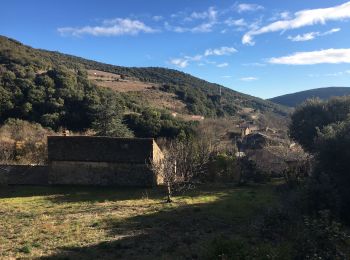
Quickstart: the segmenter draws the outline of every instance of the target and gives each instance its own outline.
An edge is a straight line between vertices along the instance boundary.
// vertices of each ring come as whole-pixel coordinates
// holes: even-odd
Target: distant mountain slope
[[[115,66],[60,53],[32,48],[10,38],[0,36],[0,123],[10,117],[20,118],[41,123],[43,125],[56,128],[62,126],[78,129],[82,127],[86,128],[90,126],[91,114],[101,101],[101,92],[113,91],[121,112],[129,111],[138,113],[147,107],[153,107],[175,112],[172,108],[181,106],[181,112],[190,115],[201,115],[207,117],[223,117],[227,116],[239,118],[261,115],[284,117],[288,115],[290,109],[269,101],[247,95],[206,81],[176,70],[156,67],[139,68]],[[252,111],[247,114],[243,111]]]
[[[294,107],[308,99],[313,98],[328,99],[334,96],[341,96],[350,95],[350,87],[328,87],[324,88],[320,88],[303,91],[284,95],[275,97],[270,99],[269,100],[275,103],[280,104],[285,106]]]

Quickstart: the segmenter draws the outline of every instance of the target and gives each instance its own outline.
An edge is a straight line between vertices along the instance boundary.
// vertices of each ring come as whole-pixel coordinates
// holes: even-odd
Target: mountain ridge
[[[268,99],[270,101],[286,106],[290,107],[294,107],[302,103],[306,100],[312,98],[328,99],[335,96],[339,96],[350,95],[350,87],[340,87],[333,86],[329,87],[326,87],[311,89],[283,95]]]
[[[74,124],[74,118],[86,119],[90,114],[74,115],[76,111],[88,107],[99,98],[97,92],[106,91],[103,86],[112,85],[118,102],[123,105],[120,109],[124,111],[139,112],[144,110],[145,106],[152,106],[158,109],[166,109],[170,112],[177,112],[168,107],[159,107],[157,103],[152,100],[155,94],[159,95],[158,100],[165,96],[170,101],[182,102],[184,107],[183,113],[190,115],[199,115],[210,118],[231,116],[230,117],[244,118],[251,116],[255,118],[259,115],[271,115],[279,117],[287,117],[290,110],[283,106],[227,88],[218,84],[209,82],[180,71],[159,67],[126,67],[108,64],[54,51],[36,49],[4,36],[0,36],[0,71],[4,72],[0,80],[0,90],[7,99],[3,102],[3,110],[0,114],[1,122],[10,117],[21,118],[39,122],[45,126],[60,126],[67,121]],[[148,84],[147,91],[132,88],[122,93],[117,87],[127,83]],[[92,80],[93,75],[89,74],[93,69],[102,73],[112,73],[111,78],[101,76]],[[18,95],[13,94],[14,90],[18,91]],[[68,105],[70,110],[65,109]]]

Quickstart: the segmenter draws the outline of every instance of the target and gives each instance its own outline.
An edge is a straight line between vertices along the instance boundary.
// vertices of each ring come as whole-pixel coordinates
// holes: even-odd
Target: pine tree
[[[93,128],[96,132],[96,135],[102,136],[119,137],[132,137],[134,136],[131,130],[124,124],[123,124],[120,112],[121,110],[113,97],[114,96],[104,96],[101,100],[101,104],[97,107],[94,118],[96,118],[93,124]]]

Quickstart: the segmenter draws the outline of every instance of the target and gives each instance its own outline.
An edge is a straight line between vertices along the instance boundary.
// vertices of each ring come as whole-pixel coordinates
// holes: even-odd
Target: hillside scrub
[[[146,107],[139,96],[132,92],[122,93],[105,88],[95,86],[89,79],[87,73],[89,69],[112,73],[124,80],[135,79],[144,82],[151,82],[162,86],[159,91],[171,93],[184,102],[189,113],[209,117],[235,116],[239,110],[245,107],[249,107],[260,111],[272,113],[278,117],[286,117],[289,111],[288,109],[268,101],[242,94],[215,84],[210,83],[179,71],[161,68],[129,68],[104,64],[64,54],[35,49],[24,45],[14,40],[0,36],[0,123],[9,118],[16,118],[36,122],[55,130],[61,127],[76,131],[81,131],[91,127],[93,122],[97,120],[96,113],[100,108],[103,95],[111,95],[117,102],[119,115],[125,112],[138,112]]]
[[[54,133],[52,131],[44,128],[39,124],[31,123],[17,119],[8,119],[0,128],[0,162],[4,164],[43,164],[47,161],[47,136]]]

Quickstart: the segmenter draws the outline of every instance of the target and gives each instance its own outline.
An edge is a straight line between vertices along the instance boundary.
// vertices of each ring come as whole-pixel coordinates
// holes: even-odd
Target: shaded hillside
[[[106,96],[113,96],[113,99],[117,100],[115,109],[120,114],[127,112],[135,112],[140,113],[147,107],[154,107],[158,109],[165,109],[169,112],[174,112],[172,108],[179,104],[183,113],[208,117],[217,117],[228,116],[241,117],[243,112],[250,108],[251,113],[282,117],[288,115],[288,109],[274,103],[240,93],[175,70],[155,67],[141,68],[114,66],[60,53],[36,49],[26,46],[15,40],[0,35],[0,122],[11,117],[34,121],[53,128],[64,127],[77,130],[85,129],[90,127]],[[107,75],[109,79],[92,78],[91,71],[98,71]],[[123,85],[124,90],[129,86],[136,86],[134,90],[118,91],[118,85]],[[158,100],[165,100],[162,105],[158,105]],[[142,90],[149,89],[147,93]]]
[[[294,107],[302,103],[306,100],[312,98],[319,98],[325,100],[335,96],[341,96],[350,95],[350,87],[328,87],[324,88],[320,88],[303,91],[284,95],[276,97],[269,99],[271,101],[275,103],[280,104],[285,106]]]

